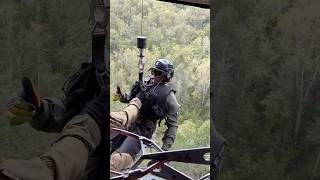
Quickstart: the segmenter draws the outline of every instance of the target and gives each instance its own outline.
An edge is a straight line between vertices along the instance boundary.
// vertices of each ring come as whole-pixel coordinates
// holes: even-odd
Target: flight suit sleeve
[[[65,98],[44,98],[42,101],[42,110],[37,114],[34,117],[29,123],[34,129],[46,132],[60,132],[68,121],[68,120],[65,113],[66,113],[67,108],[66,107],[66,103]]]
[[[121,111],[117,112],[110,112],[110,127],[113,128],[118,128],[127,130],[136,119],[138,115],[140,109],[142,105],[140,100],[137,98],[133,98],[129,103],[127,107]]]
[[[174,142],[174,140],[175,140],[178,127],[178,118],[180,111],[180,106],[176,99],[176,98],[173,92],[171,92],[167,98],[168,110],[166,115],[167,119],[166,120],[167,130],[166,130],[162,139],[163,143],[162,148],[164,150],[169,150]]]

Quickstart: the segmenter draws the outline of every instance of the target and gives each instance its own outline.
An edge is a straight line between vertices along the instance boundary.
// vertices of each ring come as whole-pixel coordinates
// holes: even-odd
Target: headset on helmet
[[[165,77],[166,77],[164,81],[169,82],[171,78],[172,78],[174,74],[174,70],[173,65],[170,61],[171,60],[165,59],[160,59],[156,60],[156,61],[151,69],[152,70],[156,69],[157,70],[161,71],[165,73]]]

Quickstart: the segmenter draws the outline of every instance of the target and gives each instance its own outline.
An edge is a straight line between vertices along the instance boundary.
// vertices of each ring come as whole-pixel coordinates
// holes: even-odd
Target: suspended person
[[[157,123],[160,125],[161,120],[165,118],[167,129],[163,136],[162,141],[163,143],[161,149],[168,152],[175,140],[178,126],[178,117],[180,109],[180,106],[175,96],[175,90],[167,83],[172,79],[174,72],[173,64],[167,59],[157,59],[151,69],[151,78],[144,78],[149,80],[143,84],[143,87],[148,94],[146,101],[140,109],[137,119],[129,129],[133,133],[144,136],[151,139],[156,129]],[[139,153],[140,149],[139,141],[137,139],[130,137],[126,137],[124,141],[120,145],[116,145],[117,149],[111,156],[110,167],[111,170],[119,172],[128,168],[129,168],[138,153]],[[127,103],[139,92],[141,91],[141,87],[139,83],[136,83],[133,87],[131,92],[123,94],[118,86],[116,94],[120,97],[120,102]]]

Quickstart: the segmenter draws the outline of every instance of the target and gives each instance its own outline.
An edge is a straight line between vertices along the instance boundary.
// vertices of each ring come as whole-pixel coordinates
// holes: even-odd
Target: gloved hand
[[[164,143],[161,148],[163,151],[167,151],[170,150],[170,149],[169,145],[168,145]]]
[[[119,86],[117,86],[117,89],[116,94],[120,96],[123,96],[123,94]]]
[[[142,90],[136,95],[136,99],[137,97],[141,102],[142,104],[146,101],[148,97],[148,93],[144,90]]]
[[[33,86],[30,79],[26,77],[22,79],[22,84],[23,90],[18,96],[10,98],[8,103],[7,106],[8,110],[7,112],[7,116],[10,121],[10,125],[14,126],[15,125],[19,125],[31,120],[33,120],[32,119],[34,115],[42,110],[41,105],[41,100],[36,89]]]
[[[116,93],[112,96],[112,100],[114,101],[118,101],[118,100],[123,98],[124,96],[119,86],[117,86],[117,88]]]

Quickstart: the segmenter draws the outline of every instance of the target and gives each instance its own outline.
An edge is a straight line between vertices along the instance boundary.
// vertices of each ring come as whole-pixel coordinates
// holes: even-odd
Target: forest
[[[89,1],[80,1],[75,2],[59,0],[48,1],[42,0],[15,1],[3,0],[0,4],[0,87],[0,159],[15,158],[27,159],[40,155],[45,151],[58,135],[45,133],[34,130],[28,123],[18,126],[9,126],[9,122],[6,116],[6,103],[10,97],[14,96],[21,91],[21,79],[25,76],[29,76],[39,91],[42,97],[58,97],[64,95],[61,89],[65,79],[73,72],[79,68],[81,63],[90,61],[91,47],[89,16]],[[210,45],[210,10],[187,6],[151,0],[144,0],[143,19],[142,23],[143,27],[142,32],[147,38],[146,60],[145,75],[151,74],[148,70],[158,58],[167,58],[171,60],[175,69],[175,73],[171,83],[177,91],[176,96],[181,108],[179,119],[179,125],[177,137],[172,149],[183,149],[209,146],[210,140]],[[141,0],[111,0],[110,5],[110,61],[110,95],[116,91],[116,85],[120,86],[123,92],[128,92],[133,84],[138,80],[138,50],[136,46],[136,38],[141,35]],[[193,165],[178,163],[171,163],[174,167],[193,177],[198,178],[210,171],[208,166]],[[154,140],[161,145],[162,136],[166,128],[164,120],[154,136]],[[125,104],[111,101],[111,111],[120,110]]]
[[[320,24],[320,2],[315,0],[215,0],[213,6],[211,40],[212,45],[211,58],[211,70],[213,96],[212,107],[216,129],[227,139],[229,145],[225,154],[223,166],[220,179],[227,180],[231,179],[244,180],[248,179],[271,180],[298,180],[303,179],[314,180],[320,178],[320,170],[319,166],[320,156],[320,117],[320,78],[319,74],[320,70],[320,36],[319,32]]]

